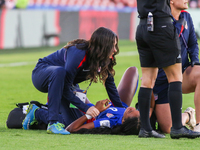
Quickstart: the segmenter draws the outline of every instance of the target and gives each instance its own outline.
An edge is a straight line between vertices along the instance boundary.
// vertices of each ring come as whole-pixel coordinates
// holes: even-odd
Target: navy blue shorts
[[[168,98],[168,83],[164,83],[162,84],[158,85],[160,86],[155,86],[153,90],[155,100],[155,104],[162,104],[169,103]]]

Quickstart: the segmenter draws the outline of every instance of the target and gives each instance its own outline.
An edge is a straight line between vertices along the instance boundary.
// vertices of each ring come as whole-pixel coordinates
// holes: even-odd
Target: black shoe
[[[171,128],[171,130],[170,135],[172,139],[187,138],[191,138],[191,139],[195,138],[200,137],[200,132],[197,132],[190,130],[184,126],[179,129],[177,129]]]
[[[140,131],[138,137],[143,138],[147,138],[151,137],[158,138],[164,138],[166,137],[162,134],[160,134],[153,130],[149,132],[143,129],[140,129]]]

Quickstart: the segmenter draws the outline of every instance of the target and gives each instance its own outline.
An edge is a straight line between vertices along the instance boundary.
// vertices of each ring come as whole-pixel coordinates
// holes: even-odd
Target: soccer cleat
[[[52,125],[48,124],[47,133],[52,134],[59,134],[66,135],[71,133],[67,131],[62,127],[66,126],[63,124],[58,122],[53,124]]]
[[[143,129],[140,129],[140,131],[138,137],[141,138],[148,138],[152,137],[157,138],[165,138],[165,135],[157,133],[157,132],[153,130],[149,132]]]
[[[187,138],[193,139],[194,138],[200,137],[200,132],[196,132],[188,129],[188,128],[184,126],[179,129],[174,129],[172,126],[171,130],[170,135],[172,139]]]
[[[28,109],[27,112],[27,113],[24,120],[23,119],[23,124],[22,122],[23,129],[28,130],[30,125],[34,124],[36,122],[35,117],[35,111],[40,107],[38,107],[34,104],[30,104]]]
[[[200,132],[200,124],[199,124],[195,126],[194,127],[194,131],[199,132]]]
[[[191,108],[193,107],[188,107],[184,112],[184,113],[188,113],[189,115],[189,120],[186,124],[188,125],[191,130],[193,130],[195,125],[196,125],[195,113],[195,109]]]

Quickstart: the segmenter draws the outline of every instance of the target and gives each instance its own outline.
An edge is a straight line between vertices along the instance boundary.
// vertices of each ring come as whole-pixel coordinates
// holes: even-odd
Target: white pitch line
[[[10,63],[0,64],[0,67],[12,67],[23,66],[32,65],[38,63],[36,61],[33,61],[29,62],[18,62]],[[133,56],[138,55],[138,52],[136,51],[132,51],[134,52],[120,52],[118,56],[117,54],[118,57],[125,56]]]
[[[10,67],[23,66],[29,65],[36,64],[35,60],[33,63],[33,61],[31,62],[17,62],[4,64],[0,64],[0,67]]]
[[[138,52],[136,51],[132,51],[130,52],[119,52],[119,56],[133,56],[138,55]]]

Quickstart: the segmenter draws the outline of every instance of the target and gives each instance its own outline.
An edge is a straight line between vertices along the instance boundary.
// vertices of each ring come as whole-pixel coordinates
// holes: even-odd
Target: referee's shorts
[[[176,34],[176,29],[172,23],[172,21],[170,17],[166,18],[154,18],[154,31],[152,32],[147,31],[147,18],[141,19],[136,32],[136,38],[137,46],[140,58],[141,67],[156,67],[161,68],[166,67],[172,65],[176,63],[181,63],[181,50],[179,38],[177,32]]]

